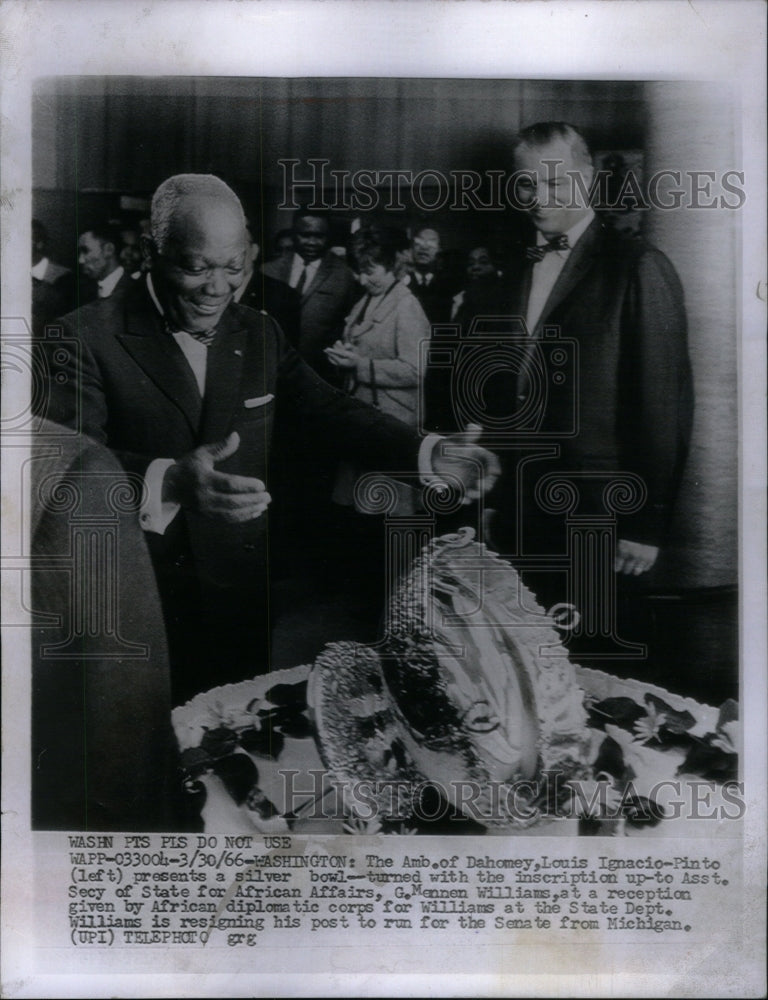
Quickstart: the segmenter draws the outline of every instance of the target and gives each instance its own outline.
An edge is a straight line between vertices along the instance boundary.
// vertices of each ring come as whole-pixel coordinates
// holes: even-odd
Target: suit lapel
[[[546,301],[537,325],[537,330],[545,323],[549,316],[566,298],[581,280],[584,274],[588,270],[601,243],[602,237],[602,225],[596,217],[571,252]]]
[[[532,270],[530,266],[526,266],[519,271],[510,283],[508,291],[509,311],[510,316],[525,318],[528,299],[530,291],[532,275]]]
[[[240,387],[243,370],[243,361],[247,345],[246,329],[231,308],[226,310],[219,324],[216,337],[208,350],[206,377],[206,388],[201,425],[201,441],[206,442],[216,441],[224,437],[231,424],[232,415],[240,395]]]
[[[128,296],[125,309],[125,332],[117,335],[118,340],[158,389],[164,395],[181,411],[194,433],[198,430],[202,406],[202,402],[194,376],[183,353],[173,337],[165,331],[163,322],[151,301],[146,290],[142,288],[136,296]]]

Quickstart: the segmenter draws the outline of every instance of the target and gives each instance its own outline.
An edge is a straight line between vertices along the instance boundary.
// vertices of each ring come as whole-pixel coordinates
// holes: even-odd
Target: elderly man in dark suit
[[[61,423],[76,425],[112,450],[126,469],[142,476],[145,486],[140,515],[155,567],[168,630],[175,699],[222,682],[247,677],[270,666],[268,614],[277,545],[269,543],[267,511],[274,495],[277,520],[283,503],[278,485],[272,478],[272,458],[292,454],[291,430],[331,445],[336,454],[366,467],[394,473],[413,470],[456,476],[477,494],[485,470],[490,483],[497,468],[494,457],[465,437],[457,448],[424,440],[400,422],[333,390],[302,361],[270,317],[234,303],[233,295],[242,282],[245,256],[245,221],[239,200],[220,179],[207,175],[176,175],[160,185],[151,202],[151,237],[144,243],[151,271],[120,300],[93,303],[65,318],[64,327],[78,338],[81,350],[62,381],[53,380],[50,413]]]
[[[535,229],[535,241],[506,283],[468,297],[466,312],[475,320],[469,340],[499,325],[489,317],[518,317],[507,346],[511,352],[484,386],[489,418],[484,423],[507,439],[502,456],[504,472],[488,505],[496,510],[491,523],[492,540],[502,550],[534,565],[537,558],[565,553],[575,523],[598,525],[613,517],[616,527],[614,570],[624,576],[639,576],[652,569],[667,531],[690,436],[693,401],[682,288],[670,260],[642,239],[622,237],[605,227],[589,205],[588,194],[594,173],[585,139],[568,123],[546,122],[523,130],[513,147],[517,194]],[[549,599],[566,596],[555,580],[554,588],[543,587]],[[594,578],[589,585],[596,596],[606,582]],[[506,349],[492,337],[487,350]]]
[[[294,251],[292,256],[264,263],[262,270],[265,275],[278,280],[289,286],[300,300],[300,316],[298,337],[294,344],[301,357],[326,380],[335,385],[341,384],[338,374],[323,352],[341,336],[345,320],[352,306],[361,293],[351,271],[340,257],[329,250],[329,228],[327,218],[306,208],[296,212],[293,223]]]

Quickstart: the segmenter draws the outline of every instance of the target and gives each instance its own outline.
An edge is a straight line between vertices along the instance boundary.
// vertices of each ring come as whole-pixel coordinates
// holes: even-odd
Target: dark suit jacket
[[[459,290],[459,282],[447,271],[437,268],[429,285],[420,284],[415,275],[411,273],[408,285],[409,289],[419,302],[431,324],[449,323],[453,298]]]
[[[507,471],[487,505],[498,508],[495,530],[508,550],[514,549],[512,537],[519,516],[540,529],[534,543],[545,546],[552,522],[533,495],[536,479],[549,472],[575,472],[580,499],[575,514],[606,514],[604,489],[614,473],[625,471],[640,477],[648,494],[640,509],[618,514],[618,537],[658,545],[664,538],[688,446],[692,420],[693,398],[682,288],[673,267],[662,253],[641,240],[614,235],[596,218],[572,251],[548,299],[531,339],[519,334],[524,362],[508,364],[508,370],[484,385],[489,412],[496,411],[485,426],[510,426],[509,441],[554,446],[559,454],[533,463],[517,485],[513,465],[522,453],[502,455]],[[523,265],[493,293],[468,298],[464,312],[472,317],[525,317],[532,265]],[[494,324],[480,319],[469,337]],[[498,341],[487,350],[498,350]]]
[[[341,335],[346,317],[361,292],[350,269],[342,259],[329,251],[323,258],[313,279],[303,290],[301,296],[299,337],[295,346],[303,359],[316,371],[332,384],[339,384],[339,374],[327,360],[323,351]],[[265,263],[262,269],[264,274],[287,284],[290,278],[293,258]]]
[[[239,300],[240,304],[259,311],[264,310],[276,320],[290,344],[294,347],[298,345],[300,333],[301,309],[300,296],[287,284],[259,270],[252,274]]]
[[[112,450],[126,469],[144,475],[152,458],[179,458],[202,444],[220,441],[233,431],[240,432],[239,451],[217,467],[222,471],[256,477],[266,482],[274,497],[270,513],[244,525],[228,525],[182,510],[163,534],[147,534],[168,617],[178,618],[179,629],[196,634],[200,609],[212,619],[206,626],[211,643],[224,650],[227,637],[243,625],[241,609],[247,606],[249,620],[259,621],[258,610],[268,598],[275,546],[268,543],[267,530],[281,516],[280,486],[273,481],[272,455],[292,455],[291,435],[298,433],[329,445],[338,457],[350,458],[363,468],[390,471],[415,468],[419,436],[399,422],[332,389],[297,356],[271,317],[239,305],[230,305],[219,323],[216,339],[209,349],[205,398],[201,400],[191,369],[173,337],[168,334],[142,280],[121,301],[110,298],[84,307],[62,320],[68,332],[79,338],[81,357],[69,365],[66,381],[52,383],[50,414],[69,427],[75,425]],[[190,614],[191,588],[199,591],[201,606]],[[236,637],[225,647],[237,652]]]
[[[44,420],[33,450],[31,547],[34,624],[32,631],[32,820],[34,829],[95,830],[177,830],[180,818],[173,807],[181,798],[174,741],[170,723],[170,675],[164,627],[146,542],[135,515],[124,502],[135,487],[107,448]],[[100,554],[100,558],[78,560],[78,553]]]

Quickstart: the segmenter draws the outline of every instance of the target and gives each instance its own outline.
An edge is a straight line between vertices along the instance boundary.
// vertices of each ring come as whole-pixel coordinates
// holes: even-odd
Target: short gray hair
[[[150,229],[152,238],[159,253],[165,253],[168,237],[181,200],[188,196],[214,198],[227,201],[237,208],[245,223],[242,206],[238,197],[226,183],[214,175],[189,173],[172,176],[161,183],[152,197],[150,216]]]
[[[565,141],[569,146],[575,160],[586,166],[592,166],[592,157],[587,140],[577,128],[566,122],[548,121],[534,124],[522,129],[515,138],[513,145],[513,153],[522,145],[535,148],[546,146],[558,139]]]

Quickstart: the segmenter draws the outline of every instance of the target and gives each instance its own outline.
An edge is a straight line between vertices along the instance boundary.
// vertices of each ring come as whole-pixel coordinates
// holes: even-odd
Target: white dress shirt
[[[31,269],[31,273],[32,277],[43,282],[48,267],[49,259],[44,255]]]
[[[590,225],[594,217],[594,213],[591,209],[587,215],[565,232],[569,242],[569,249],[549,251],[544,255],[543,260],[534,263],[526,316],[527,331],[532,336],[539,321],[548,298],[574,247]],[[549,241],[541,232],[537,232],[537,246],[544,246]]]
[[[144,500],[139,511],[140,526],[145,530],[163,534],[180,509],[179,504],[162,501],[162,492],[163,482],[167,469],[175,463],[175,459],[157,458],[150,463],[145,474],[145,489]],[[172,335],[182,351],[195,379],[201,398],[204,398],[207,367],[207,347],[197,339],[184,331],[176,331]],[[151,275],[147,274],[146,278],[148,291],[160,315],[164,317],[164,311],[156,295],[152,282]]]
[[[405,283],[408,285],[414,285],[418,287],[429,287],[434,276],[434,272],[422,272],[415,270],[406,276]]]
[[[99,298],[107,298],[111,296],[117,284],[124,274],[124,267],[118,266],[115,270],[110,273],[107,277],[97,282]]]
[[[289,284],[291,288],[296,288],[302,273],[306,267],[306,276],[303,285],[302,291],[306,291],[313,280],[322,262],[322,257],[306,264],[304,260],[298,253],[294,253],[292,265],[289,280]]]

